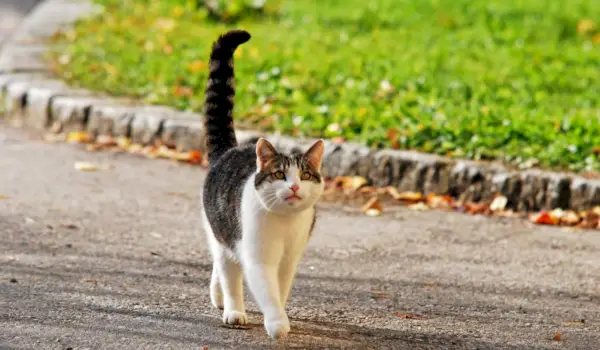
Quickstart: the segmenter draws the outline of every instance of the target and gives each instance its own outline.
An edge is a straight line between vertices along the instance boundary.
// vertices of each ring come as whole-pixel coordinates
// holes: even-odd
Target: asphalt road
[[[0,48],[2,44],[23,19],[26,15],[40,0],[0,0]]]
[[[401,208],[379,218],[360,216],[323,204],[312,241],[301,264],[289,306],[292,331],[286,341],[277,343],[267,338],[254,302],[249,302],[251,329],[229,329],[221,326],[219,311],[210,306],[208,290],[211,266],[199,218],[199,192],[205,172],[199,168],[163,160],[149,160],[126,154],[85,152],[80,146],[44,143],[34,132],[12,129],[0,124],[0,329],[0,347],[26,349],[157,349],[231,348],[246,349],[275,347],[379,349],[534,348],[596,349],[600,347],[600,232],[535,226],[513,219],[489,219],[445,212],[416,212]],[[75,161],[90,161],[110,164],[112,168],[96,172],[81,172],[74,169]],[[404,319],[403,313],[418,314],[422,319]],[[561,342],[551,340],[560,331]]]

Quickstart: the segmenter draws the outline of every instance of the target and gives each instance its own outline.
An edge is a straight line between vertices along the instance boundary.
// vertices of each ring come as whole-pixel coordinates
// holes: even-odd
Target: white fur
[[[241,207],[241,217],[242,237],[234,252],[217,242],[204,213],[204,224],[208,237],[214,264],[210,287],[211,301],[215,307],[223,308],[223,322],[229,324],[247,324],[243,296],[242,274],[244,275],[250,290],[264,316],[264,325],[269,336],[275,339],[286,335],[291,328],[285,309],[291,289],[297,266],[308,242],[314,213],[314,206],[323,191],[324,184],[300,180],[300,169],[291,166],[286,173],[286,179],[263,184],[258,192],[255,188],[253,174],[244,186]],[[290,188],[294,183],[300,186],[297,195],[302,199],[291,202],[284,200],[293,193]]]

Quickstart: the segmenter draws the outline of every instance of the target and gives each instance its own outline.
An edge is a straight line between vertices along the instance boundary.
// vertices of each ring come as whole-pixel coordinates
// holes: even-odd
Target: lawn
[[[115,95],[137,96],[148,102],[201,111],[209,51],[212,41],[228,28],[244,28],[253,35],[251,41],[241,47],[236,56],[237,92],[236,116],[239,125],[296,135],[339,137],[369,145],[411,149],[470,159],[498,159],[524,167],[533,166],[580,171],[600,171],[600,29],[600,1],[580,0],[565,1],[553,0],[283,0],[280,15],[264,17],[251,16],[226,25],[207,18],[207,12],[184,0],[155,1],[143,0],[97,0],[106,7],[100,15],[83,21],[55,39],[67,43],[67,48],[52,57],[60,75],[75,85],[105,91]]]

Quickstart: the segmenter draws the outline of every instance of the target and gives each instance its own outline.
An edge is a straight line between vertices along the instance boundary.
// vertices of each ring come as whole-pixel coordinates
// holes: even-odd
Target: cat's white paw
[[[247,316],[245,313],[233,310],[228,310],[230,311],[225,311],[223,314],[223,323],[231,325],[243,325],[247,324],[248,321]]]
[[[285,319],[270,321],[265,321],[264,325],[267,332],[270,337],[276,340],[280,338],[284,337],[289,333],[290,329],[290,325],[289,321],[286,316]]]

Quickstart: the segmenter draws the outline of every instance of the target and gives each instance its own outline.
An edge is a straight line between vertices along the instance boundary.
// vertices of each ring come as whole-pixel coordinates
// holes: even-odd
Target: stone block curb
[[[169,107],[159,106],[145,106],[127,99],[108,97],[89,91],[71,89],[63,83],[47,76],[48,69],[34,65],[9,63],[10,59],[23,52],[40,52],[41,43],[59,29],[67,26],[81,16],[95,12],[99,9],[88,1],[48,0],[37,6],[9,43],[8,54],[0,54],[0,97],[5,116],[28,126],[56,131],[85,131],[95,136],[108,135],[131,138],[132,142],[145,145],[160,143],[183,151],[192,150],[205,151],[202,115],[177,111]],[[394,186],[400,191],[416,191],[426,193],[447,194],[455,198],[472,201],[490,200],[499,193],[508,198],[508,208],[524,211],[550,210],[555,208],[581,210],[600,205],[600,180],[592,180],[573,174],[536,170],[514,171],[497,164],[453,159],[418,152],[387,149],[371,149],[355,143],[337,144],[327,140],[323,171],[325,176],[363,176],[374,186]],[[264,134],[280,149],[304,149],[315,140]],[[263,134],[257,131],[239,130],[237,136],[240,143],[251,142]]]

